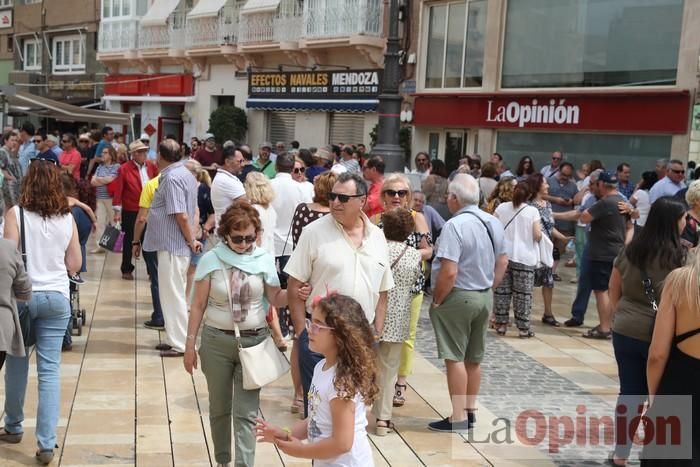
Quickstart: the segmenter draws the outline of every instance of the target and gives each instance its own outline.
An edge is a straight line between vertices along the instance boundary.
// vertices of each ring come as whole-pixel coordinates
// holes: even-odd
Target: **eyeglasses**
[[[247,236],[242,236],[238,235],[236,236],[228,236],[228,239],[231,243],[236,244],[241,244],[244,242],[251,244],[255,242],[257,238],[255,235]]]
[[[62,140],[62,143],[69,143],[72,141],[70,140]]]
[[[401,198],[405,198],[408,194],[408,190],[394,190],[388,189],[383,191],[383,194],[387,195],[393,198],[397,196],[397,195]]]
[[[685,170],[681,170],[671,169],[671,172],[678,174],[685,174]]]
[[[321,330],[332,330],[335,328],[319,324],[314,322],[307,318],[306,320],[305,318],[305,326],[307,330],[308,331],[314,334],[321,332]]]
[[[49,162],[53,164],[54,165],[58,165],[58,163],[55,159],[43,157],[37,157],[33,159],[32,158],[32,162],[36,161]]]
[[[293,171],[296,174],[305,173],[306,169],[305,167],[300,167],[298,168],[294,168]]]
[[[552,157],[553,162],[554,161],[557,161],[563,159],[560,157]]]
[[[35,144],[39,144],[43,141],[40,139],[34,139],[33,142]]]
[[[334,201],[337,199],[343,204],[348,202],[352,198],[358,198],[364,196],[363,194],[349,195],[330,192],[328,195],[330,201]]]

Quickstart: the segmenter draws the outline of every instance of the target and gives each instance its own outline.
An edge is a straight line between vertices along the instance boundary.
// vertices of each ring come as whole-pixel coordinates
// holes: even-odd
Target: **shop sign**
[[[609,131],[683,134],[687,132],[690,107],[690,94],[685,91],[632,92],[574,94],[576,93],[542,94],[524,93],[520,95],[506,94],[476,94],[444,95],[424,94],[416,95],[414,106],[414,124],[421,125],[467,128],[548,129],[567,131]]]
[[[4,10],[0,11],[0,28],[4,29],[5,28],[11,28],[13,25],[13,10]]]
[[[248,76],[249,96],[253,98],[314,98],[318,99],[337,98],[375,98],[379,95],[381,88],[382,70],[345,70],[341,71],[310,71],[288,72],[250,72]]]

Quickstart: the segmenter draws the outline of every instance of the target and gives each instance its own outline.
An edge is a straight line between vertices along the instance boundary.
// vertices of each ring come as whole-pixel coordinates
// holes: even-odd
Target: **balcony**
[[[193,18],[188,18],[186,24],[185,44],[188,49],[194,48],[198,49],[216,47],[227,45],[234,45],[238,42],[239,28],[239,15],[240,9],[236,6],[227,6],[222,9],[217,16],[213,17]]]
[[[241,14],[241,24],[239,42],[245,46],[247,45],[296,41],[301,37],[303,28],[303,10],[296,0],[282,0],[276,10],[254,13],[246,13],[244,10]]]
[[[310,39],[359,35],[380,36],[382,31],[382,7],[381,0],[335,0],[331,2],[324,0],[307,0],[304,4],[304,21],[303,38]]]
[[[98,52],[101,54],[107,54],[124,52],[135,49],[137,45],[138,31],[138,19],[127,19],[125,20],[104,20],[101,22],[98,39]]]
[[[186,12],[180,11],[171,14],[168,18],[165,25],[142,26],[138,36],[138,48],[143,52],[150,55],[150,51],[166,49],[177,51],[185,49]]]

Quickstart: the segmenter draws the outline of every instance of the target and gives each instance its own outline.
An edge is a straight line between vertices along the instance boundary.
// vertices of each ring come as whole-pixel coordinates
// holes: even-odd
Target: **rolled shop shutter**
[[[329,137],[330,143],[335,144],[342,143],[355,145],[360,143],[367,144],[368,135],[364,135],[364,123],[365,115],[354,113],[341,113],[335,112],[330,115],[330,125]]]
[[[280,140],[288,146],[291,141],[295,140],[295,130],[296,112],[269,111],[268,139],[273,145]]]

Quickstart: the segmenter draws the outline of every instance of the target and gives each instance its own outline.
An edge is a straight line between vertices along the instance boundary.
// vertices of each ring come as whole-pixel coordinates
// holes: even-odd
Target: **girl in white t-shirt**
[[[314,460],[314,466],[333,467],[370,467],[374,465],[372,452],[367,436],[366,404],[372,404],[378,395],[376,359],[374,334],[360,305],[350,297],[332,293],[323,298],[317,297],[314,301],[311,320],[306,320],[310,349],[326,356],[315,367],[309,394],[309,417],[295,424],[291,430],[280,428],[258,419],[257,434],[261,441],[274,443],[280,450],[290,456]],[[306,438],[309,443],[301,443]]]

